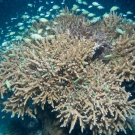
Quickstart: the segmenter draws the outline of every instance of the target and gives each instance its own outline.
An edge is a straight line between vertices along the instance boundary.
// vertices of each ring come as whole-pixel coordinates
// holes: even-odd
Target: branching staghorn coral
[[[47,21],[38,23],[36,22],[34,22],[32,27],[29,29],[25,35],[28,38],[24,38],[24,41],[31,38],[34,39],[34,36],[37,36],[37,39],[44,38],[53,38],[55,37],[55,33],[66,33],[70,35],[71,36],[73,36],[78,39],[83,38],[89,38],[92,34],[91,28],[89,22],[89,20],[84,16],[83,15],[77,16],[69,11],[68,8],[66,8],[62,10],[63,15],[58,17],[55,17],[54,20]],[[33,40],[30,42],[34,42]]]
[[[3,103],[5,107],[2,111],[11,112],[13,117],[17,114],[18,116],[23,118],[26,113],[32,117],[36,117],[37,111],[37,105],[44,109],[45,104],[48,103],[52,106],[53,112],[57,112],[57,118],[60,118],[61,127],[69,127],[69,133],[71,133],[78,121],[82,132],[89,127],[95,135],[100,134],[111,134],[116,135],[117,132],[122,131],[126,132],[126,128],[131,128],[130,124],[126,121],[127,116],[131,118],[134,113],[135,100],[128,100],[131,94],[125,91],[121,84],[125,80],[134,80],[135,73],[134,71],[135,67],[134,48],[135,41],[134,30],[128,37],[128,31],[123,34],[117,33],[108,30],[108,27],[103,27],[103,22],[104,21],[106,22],[104,25],[112,25],[115,29],[117,24],[122,26],[122,17],[118,16],[114,13],[111,13],[108,19],[107,17],[108,24],[105,19],[102,21],[97,24],[87,24],[88,20],[83,21],[88,25],[80,24],[80,19],[84,20],[84,17],[70,14],[66,14],[62,17],[63,19],[60,24],[58,18],[57,21],[60,26],[51,27],[55,32],[55,37],[51,39],[47,37],[39,40],[35,40],[31,43],[20,42],[20,46],[15,45],[6,51],[1,53],[0,74],[0,78],[1,82],[0,85],[1,99],[8,95],[7,100]],[[76,27],[73,22],[78,22]],[[79,30],[82,25],[83,31]],[[67,31],[71,31],[70,35]],[[89,33],[87,36],[87,29]],[[68,24],[71,24],[69,28]]]

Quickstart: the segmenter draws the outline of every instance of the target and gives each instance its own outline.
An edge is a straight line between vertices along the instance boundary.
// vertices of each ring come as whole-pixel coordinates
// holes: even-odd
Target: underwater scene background
[[[135,48],[135,0],[48,0],[0,0],[0,135],[88,135],[135,135]]]

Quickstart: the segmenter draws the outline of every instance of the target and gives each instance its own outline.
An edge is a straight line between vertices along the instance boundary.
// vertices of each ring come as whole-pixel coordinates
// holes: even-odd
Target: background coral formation
[[[135,100],[128,100],[131,95],[130,93],[125,91],[121,84],[124,81],[134,80],[135,72],[135,60],[134,56],[135,50],[135,32],[134,30],[135,26],[132,22],[128,23],[125,19],[113,12],[110,13],[108,18],[104,18],[99,22],[92,24],[82,15],[78,16],[65,9],[65,14],[61,18],[57,18],[52,21],[41,22],[38,24],[34,23],[32,28],[25,34],[27,38],[32,38],[30,42],[22,41],[18,44],[16,43],[9,49],[5,52],[2,51],[0,57],[0,88],[1,98],[7,96],[7,100],[4,103],[5,108],[3,109],[6,113],[11,112],[13,118],[17,113],[18,117],[22,117],[27,114],[35,118],[37,113],[37,106],[40,106],[43,110],[46,103],[48,103],[53,107],[52,111],[58,113],[57,118],[60,118],[61,127],[69,127],[69,133],[71,133],[77,122],[80,124],[81,131],[84,131],[85,127],[89,127],[95,135],[102,133],[107,135],[110,134],[116,135],[117,132],[122,131],[126,133],[126,128],[132,129],[130,125],[126,120],[127,116],[131,118],[134,111]],[[31,30],[35,29],[40,29],[40,34],[35,35],[31,35]],[[42,34],[46,28],[49,31],[45,38]]]

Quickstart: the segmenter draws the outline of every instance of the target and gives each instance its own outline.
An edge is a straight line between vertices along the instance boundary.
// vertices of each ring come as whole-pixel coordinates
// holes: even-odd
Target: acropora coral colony
[[[57,17],[53,20],[43,22],[34,22],[33,25],[25,35],[24,41],[14,42],[12,40],[10,47],[4,51],[1,48],[0,57],[0,88],[1,98],[6,98],[3,111],[7,113],[12,112],[11,118],[16,115],[23,118],[25,114],[35,118],[37,111],[37,106],[41,106],[42,110],[47,102],[53,107],[52,112],[58,114],[56,117],[60,119],[61,127],[69,127],[69,133],[71,133],[77,123],[79,123],[82,133],[87,126],[93,133],[93,135],[101,134],[110,135],[116,135],[117,132],[122,131],[126,133],[126,128],[132,129],[126,118],[131,118],[134,113],[135,99],[129,100],[131,94],[125,91],[124,87],[121,87],[121,83],[124,81],[134,80],[135,72],[135,24],[134,24],[121,16],[113,12],[110,13],[108,17],[104,17],[99,21],[95,23],[90,23],[88,19],[81,15],[76,15],[65,9],[65,13],[63,16]],[[43,34],[47,31],[46,37]]]

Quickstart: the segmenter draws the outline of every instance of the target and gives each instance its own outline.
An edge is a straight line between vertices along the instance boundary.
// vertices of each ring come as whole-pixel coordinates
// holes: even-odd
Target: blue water
[[[50,9],[54,4],[52,4],[46,5],[45,2],[47,1],[43,0],[1,0],[0,3],[0,44],[1,46],[4,41],[9,41],[14,37],[10,36],[7,36],[7,34],[9,34],[8,30],[11,29],[11,31],[17,31],[17,28],[14,26],[19,22],[23,22],[25,27],[29,26],[28,25],[25,20],[24,20],[20,17],[23,15],[27,12],[31,19],[32,16],[39,15],[39,12],[36,11],[40,8],[39,7],[43,6],[44,8],[42,13],[44,13]],[[117,6],[121,9],[117,11],[119,12],[117,13],[121,13],[125,14],[127,11],[131,11],[133,14],[126,17],[128,19],[132,19],[135,23],[135,0],[99,0],[95,1],[98,2],[106,8],[100,11],[94,8],[90,11],[93,12],[95,12],[97,16],[102,16],[105,12],[109,12],[110,8],[113,6]],[[17,118],[11,118],[9,113],[4,119],[1,118],[4,114],[0,112],[0,135],[4,135],[6,134],[7,126],[12,120],[17,120]],[[54,3],[62,7],[66,6],[70,8],[69,9],[73,6],[72,5],[76,3],[76,0],[65,0],[65,4],[64,5],[60,4],[64,1],[62,0],[53,0],[53,3]],[[19,120],[24,128],[24,130],[26,129],[29,133],[29,135],[38,135],[42,134],[40,132],[41,128],[40,127],[36,127],[37,131],[40,131],[38,132],[32,132],[31,129],[27,129],[28,125],[26,128],[20,118]],[[27,117],[26,125],[30,123],[31,121],[35,124],[37,121],[35,123],[35,120],[28,118]],[[92,5],[90,4],[96,0],[84,0],[89,4],[87,5]],[[84,9],[87,7],[84,5],[79,6],[83,9]],[[28,5],[29,3],[33,5],[33,7],[29,7]],[[123,135],[123,133],[118,133],[118,135]],[[128,135],[131,135],[131,133],[129,130]],[[91,133],[84,133],[84,135],[90,134]],[[52,2],[51,0],[48,0],[49,3]],[[83,135],[81,133],[77,135]],[[74,133],[72,133],[72,135],[76,134]],[[32,23],[28,24],[31,25],[32,25]],[[40,125],[40,122],[37,124]]]

